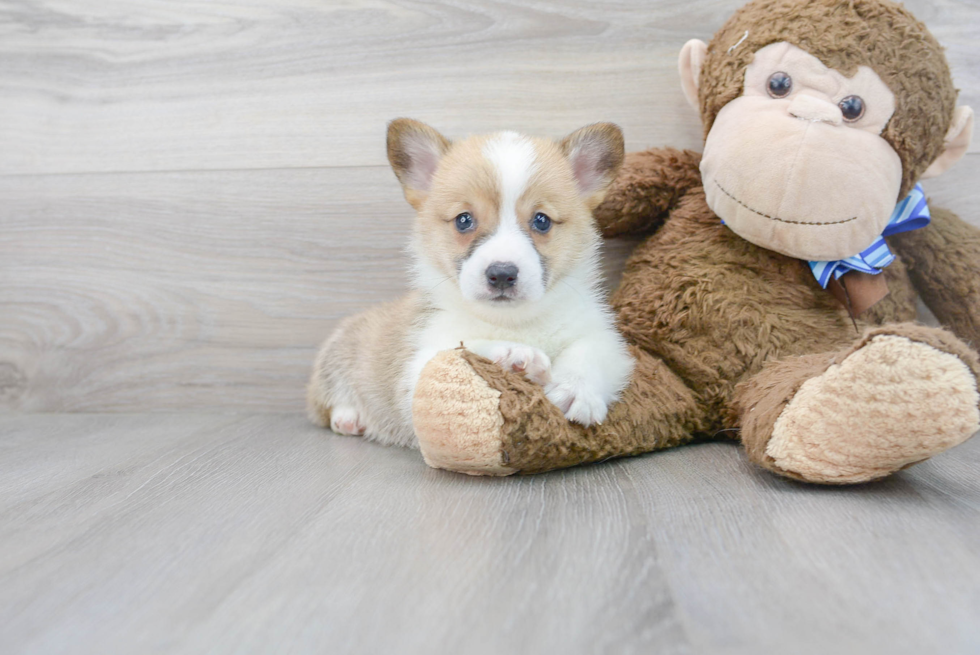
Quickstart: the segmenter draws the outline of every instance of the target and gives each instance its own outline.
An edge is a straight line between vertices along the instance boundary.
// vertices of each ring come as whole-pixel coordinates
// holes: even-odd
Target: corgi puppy
[[[602,421],[631,378],[633,362],[600,291],[599,257],[601,238],[591,216],[624,159],[624,143],[619,127],[606,123],[590,125],[557,142],[506,132],[451,142],[429,126],[411,119],[397,119],[388,125],[388,159],[417,215],[410,247],[412,258],[412,291],[402,299],[343,320],[320,349],[308,389],[308,413],[313,422],[344,435],[362,435],[383,443],[418,447],[412,425],[412,402],[416,383],[426,363],[439,351],[462,346],[542,385],[548,398],[571,420],[587,426]]]

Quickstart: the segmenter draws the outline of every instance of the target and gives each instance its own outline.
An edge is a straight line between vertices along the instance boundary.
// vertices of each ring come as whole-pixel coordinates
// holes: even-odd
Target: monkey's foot
[[[806,481],[833,484],[859,483],[883,477],[967,441],[980,427],[980,397],[977,386],[977,357],[960,342],[942,330],[910,325],[895,325],[872,331],[850,350],[837,356],[819,355],[778,362],[764,369],[750,385],[756,390],[741,394],[743,439],[754,460],[775,471]],[[816,365],[822,372],[806,371]],[[747,403],[751,396],[756,395],[755,404]],[[785,394],[779,399],[779,386]]]

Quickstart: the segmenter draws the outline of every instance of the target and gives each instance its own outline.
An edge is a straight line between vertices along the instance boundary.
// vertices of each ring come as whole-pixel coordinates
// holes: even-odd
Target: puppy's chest
[[[538,321],[518,327],[493,325],[475,317],[447,312],[434,312],[420,329],[419,336],[419,349],[435,348],[439,350],[457,347],[472,341],[506,341],[520,343],[540,349],[551,357],[555,357],[566,348],[575,338],[575,332],[563,316],[554,316],[547,320]]]

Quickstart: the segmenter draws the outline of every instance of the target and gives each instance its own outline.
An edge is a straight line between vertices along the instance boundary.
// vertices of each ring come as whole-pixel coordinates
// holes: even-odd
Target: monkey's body
[[[695,434],[740,437],[758,463],[773,469],[778,465],[765,453],[778,412],[762,425],[747,418],[767,402],[785,408],[802,385],[851,353],[854,343],[864,341],[843,305],[817,283],[807,263],[749,243],[728,229],[706,203],[703,188],[688,184],[698,178],[698,154],[665,150],[629,154],[624,174],[597,215],[606,237],[657,230],[632,253],[612,301],[627,339],[664,361],[695,397]],[[956,309],[980,306],[980,233],[946,210],[933,209],[932,239],[913,233],[889,240],[899,258],[884,271],[891,293],[857,319],[858,329],[878,328],[878,334],[897,336],[924,347],[918,354],[928,359],[935,353],[939,368],[953,363],[939,354],[951,353],[965,364],[962,388],[944,398],[921,390],[922,377],[906,369],[901,381],[859,377],[835,391],[846,396],[870,392],[882,395],[881,404],[867,407],[868,412],[890,414],[882,418],[841,413],[843,426],[822,426],[825,431],[843,428],[860,433],[868,421],[883,426],[890,455],[900,453],[900,463],[884,457],[841,476],[823,476],[822,482],[846,482],[891,472],[948,445],[951,437],[944,429],[950,414],[970,416],[976,406],[975,391],[980,369],[976,354],[945,331],[910,324],[916,317],[916,291],[900,253],[909,249],[962,292],[972,286]],[[654,173],[670,161],[670,171],[686,166],[688,171],[674,187]],[[959,338],[980,343],[980,323],[960,320]],[[949,304],[936,304],[926,295],[942,321],[950,322]],[[783,394],[773,398],[769,377],[782,378]],[[957,232],[962,250],[950,252],[947,237]],[[833,412],[844,412],[827,393],[819,398]],[[656,197],[669,198],[670,204],[655,208],[650,202]],[[813,477],[782,467],[778,472],[804,478]],[[971,435],[958,427],[957,442]],[[798,437],[811,440],[820,435],[806,434]],[[908,417],[922,424],[910,428]],[[815,424],[828,417],[814,417]]]
[[[969,148],[973,111],[955,105],[956,92],[940,47],[924,26],[901,7],[885,0],[755,0],[734,15],[709,45],[692,40],[680,54],[682,85],[691,105],[699,108],[707,136],[704,155],[665,149],[630,154],[596,216],[604,235],[648,235],[631,256],[612,302],[637,361],[633,382],[602,425],[588,429],[565,422],[536,386],[464,351],[442,352],[423,372],[414,401],[414,423],[424,457],[433,466],[476,473],[534,472],[673,446],[706,435],[739,438],[752,461],[783,476],[830,485],[878,479],[965,441],[980,428],[980,359],[968,344],[980,344],[980,232],[948,211],[933,207],[931,225],[886,239],[897,258],[873,279],[887,279],[889,294],[853,321],[847,308],[817,282],[806,260],[842,260],[867,247],[889,222],[889,215],[920,178],[941,174]],[[916,290],[948,330],[914,324]]]
[[[760,371],[764,362],[811,353],[832,353],[848,346],[860,336],[845,307],[819,285],[805,262],[751,244],[728,229],[708,206],[701,186],[671,189],[671,204],[651,213],[648,204],[635,216],[626,219],[628,199],[622,195],[623,187],[664,183],[652,173],[667,160],[690,168],[684,180],[696,179],[699,154],[666,150],[652,150],[628,155],[627,177],[621,178],[597,217],[606,237],[657,231],[637,246],[627,263],[620,284],[612,298],[622,331],[629,341],[663,360],[693,392],[699,403],[700,432],[711,434],[738,426],[732,404],[736,385]],[[859,326],[916,320],[915,293],[904,266],[899,260],[886,269],[890,294],[858,321]],[[643,182],[628,177],[642,171]]]

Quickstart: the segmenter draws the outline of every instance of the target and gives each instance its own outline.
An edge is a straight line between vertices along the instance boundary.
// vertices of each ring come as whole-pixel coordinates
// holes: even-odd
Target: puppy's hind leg
[[[343,435],[362,436],[366,430],[365,422],[356,408],[345,372],[348,368],[345,359],[345,329],[346,325],[342,324],[323,344],[318,353],[307,389],[307,414],[311,421],[317,425]]]

